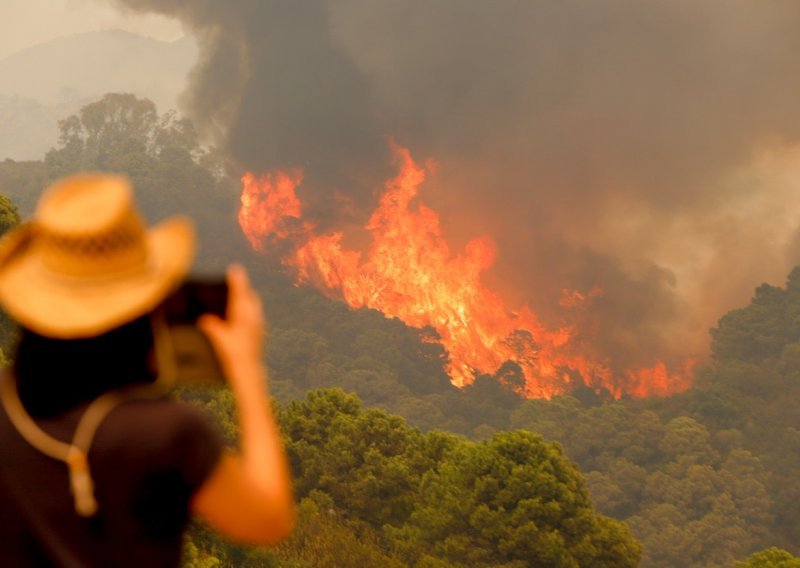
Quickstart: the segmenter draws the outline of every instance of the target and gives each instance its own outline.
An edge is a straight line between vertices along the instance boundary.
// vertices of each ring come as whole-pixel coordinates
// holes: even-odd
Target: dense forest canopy
[[[233,547],[197,526],[186,546],[187,566],[530,566],[636,566],[659,567],[743,566],[747,568],[797,566],[800,538],[800,416],[794,405],[800,396],[800,267],[790,274],[785,287],[761,285],[750,303],[725,315],[711,332],[713,361],[699,371],[694,390],[670,398],[605,402],[586,389],[549,400],[523,400],[493,377],[481,376],[468,389],[454,389],[443,370],[448,356],[440,345],[426,340],[431,330],[412,329],[373,310],[354,310],[297,286],[266,258],[253,255],[236,224],[238,188],[215,151],[202,145],[189,122],[171,113],[159,116],[151,102],[128,95],[110,94],[60,122],[61,140],[40,162],[0,161],[0,224],[3,231],[31,212],[36,195],[54,178],[83,169],[119,171],[131,176],[146,216],[153,219],[184,211],[196,218],[201,238],[201,271],[218,270],[233,259],[246,262],[264,299],[271,327],[267,361],[294,470],[301,515],[297,531],[288,542],[271,552]],[[191,390],[181,394],[212,413],[232,444],[236,437],[230,392]],[[4,320],[2,341],[7,352],[14,330]],[[503,371],[513,377],[513,364]]]

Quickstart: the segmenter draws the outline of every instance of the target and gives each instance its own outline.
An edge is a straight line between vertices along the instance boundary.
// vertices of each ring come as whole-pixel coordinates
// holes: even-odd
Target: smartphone
[[[224,318],[228,300],[228,287],[224,279],[192,279],[187,281],[165,300],[163,307],[166,324],[166,328],[175,366],[175,379],[177,383],[187,385],[224,384],[226,380],[218,359],[212,345],[205,335],[197,326],[197,321],[201,315],[208,313]]]
[[[227,282],[223,279],[189,279],[167,298],[164,304],[165,315],[168,323],[173,324],[195,323],[201,315],[208,313],[224,318],[228,300],[228,291]]]

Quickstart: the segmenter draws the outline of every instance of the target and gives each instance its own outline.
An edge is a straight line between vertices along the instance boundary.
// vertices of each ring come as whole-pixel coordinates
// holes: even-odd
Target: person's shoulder
[[[193,438],[201,438],[216,439],[218,435],[209,417],[194,405],[168,398],[162,399],[136,399],[123,402],[109,414],[98,435],[113,444],[121,440],[136,440],[139,446],[148,446],[149,450],[179,445]]]
[[[174,422],[206,420],[208,416],[194,404],[168,397],[151,399],[147,398],[124,400],[114,412],[124,417],[128,417],[135,420],[142,420],[146,417],[162,420],[169,420]]]
[[[224,442],[215,424],[204,412],[190,404],[168,399],[143,399],[126,401],[115,408],[106,418],[98,430],[89,454],[92,467],[96,468],[100,479],[109,479],[121,475],[127,480],[165,479],[164,474],[191,493],[199,487],[218,464],[224,448]]]

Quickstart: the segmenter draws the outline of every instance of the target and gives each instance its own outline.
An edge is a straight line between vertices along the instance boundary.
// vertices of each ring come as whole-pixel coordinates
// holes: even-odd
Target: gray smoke
[[[307,0],[292,2],[273,0],[115,0],[127,9],[156,12],[180,19],[201,44],[202,55],[184,99],[187,114],[244,169],[303,167],[308,180],[303,191],[329,223],[363,220],[374,204],[374,191],[388,171],[386,137],[392,135],[420,159],[433,158],[441,164],[422,199],[441,212],[446,234],[456,244],[486,232],[496,240],[500,257],[489,282],[518,303],[528,302],[554,324],[564,315],[557,305],[563,287],[587,291],[597,285],[605,291],[582,316],[596,323],[603,350],[623,364],[651,364],[654,357],[669,358],[704,349],[705,331],[722,312],[746,301],[753,287],[765,280],[779,281],[800,258],[800,217],[790,175],[773,175],[771,167],[792,171],[791,156],[800,136],[800,4],[791,0],[650,0],[490,0]],[[349,195],[358,207],[338,216],[334,191]]]

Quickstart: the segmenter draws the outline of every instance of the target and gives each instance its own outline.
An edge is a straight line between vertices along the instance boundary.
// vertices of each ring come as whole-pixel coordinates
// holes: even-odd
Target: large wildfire
[[[705,356],[709,351],[708,331],[726,311],[745,304],[760,282],[779,283],[800,260],[800,110],[794,96],[800,86],[800,36],[787,24],[800,18],[800,4],[708,0],[689,18],[685,3],[634,1],[487,2],[479,0],[384,2],[309,0],[305,2],[115,0],[131,11],[179,19],[200,50],[180,105],[202,138],[245,172],[241,224],[256,249],[285,263],[298,279],[354,306],[370,306],[424,329],[423,337],[436,337],[448,351],[450,376],[460,386],[488,373],[533,397],[584,387],[622,397],[674,393],[689,387],[692,363],[682,363],[684,354]],[[413,164],[406,152],[398,150],[399,172],[386,184],[383,202],[375,212],[362,210],[372,189],[381,187],[386,132],[441,164],[434,183],[421,181],[434,171]]]
[[[497,376],[503,381],[501,367],[509,361],[517,365],[525,382],[512,381],[512,386],[526,397],[547,398],[584,386],[611,394],[614,398],[675,394],[691,387],[693,360],[688,360],[675,372],[658,360],[649,368],[619,370],[592,348],[591,337],[578,324],[579,317],[566,318],[562,326],[552,329],[545,326],[528,306],[510,309],[500,296],[482,284],[481,275],[493,266],[496,246],[485,235],[471,240],[461,254],[454,254],[443,237],[438,214],[418,200],[420,189],[433,168],[418,166],[407,149],[391,143],[398,174],[387,182],[378,206],[365,226],[373,242],[366,253],[343,248],[343,233],[318,234],[314,223],[303,218],[303,205],[295,193],[303,178],[302,172],[271,172],[259,178],[248,172],[244,177],[239,223],[254,249],[266,253],[288,242],[292,249],[281,261],[296,272],[297,283],[312,283],[356,308],[370,307],[417,328],[432,328],[450,357],[446,370],[455,386],[465,386],[473,382],[477,373]],[[576,316],[583,306],[604,292],[596,287],[588,291],[564,290],[560,304],[566,313]]]

